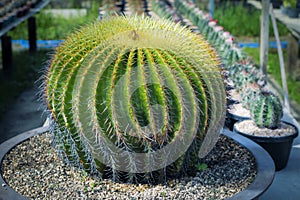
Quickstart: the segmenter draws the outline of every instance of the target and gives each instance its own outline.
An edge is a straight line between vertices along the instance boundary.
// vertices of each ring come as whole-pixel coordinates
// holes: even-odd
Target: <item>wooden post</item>
[[[298,40],[291,34],[288,35],[287,53],[287,70],[289,75],[293,78],[295,78],[295,73],[297,66],[299,50],[299,47]]]
[[[276,20],[274,15],[273,8],[272,4],[271,3],[270,10],[270,14],[271,16],[274,33],[276,40],[278,53],[279,57],[280,67],[282,81],[284,100],[284,104],[288,111],[289,113],[290,111],[290,107],[289,100],[288,89],[287,85],[285,69],[284,64],[284,60],[282,51],[281,44],[278,31]]]
[[[261,0],[262,6],[261,22],[260,33],[260,65],[262,73],[266,78],[267,76],[267,70],[268,58],[269,40],[269,14],[270,4],[270,0],[263,0],[262,2]]]
[[[28,33],[29,39],[28,37],[29,41],[29,51],[32,52],[36,52],[37,48],[36,39],[37,41],[36,30],[36,21],[34,16],[33,16],[29,18],[28,19]]]
[[[1,41],[2,53],[2,57],[3,71],[4,77],[10,79],[12,76],[13,69],[12,60],[12,46],[11,37],[4,34],[5,35],[1,36]]]
[[[209,11],[212,18],[214,17],[214,12],[215,4],[214,0],[210,0],[209,3]]]

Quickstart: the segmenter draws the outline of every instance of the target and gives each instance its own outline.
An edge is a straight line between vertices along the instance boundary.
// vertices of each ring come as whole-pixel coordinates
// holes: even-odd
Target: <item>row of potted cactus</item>
[[[122,0],[118,1],[110,0],[104,0],[102,1],[101,1],[99,9],[99,17],[102,18],[104,16],[109,16],[114,15],[120,13],[122,13],[124,10],[124,1]]]
[[[128,5],[124,8],[126,9],[125,11],[130,13],[127,14],[134,14],[132,13],[140,15],[145,13],[147,6],[147,5],[146,1],[142,0],[127,0],[127,4],[125,5]]]
[[[156,15],[161,16],[165,16],[163,17],[167,18],[171,19],[174,13],[170,8],[166,6],[165,2],[162,1],[152,0],[151,4],[151,8],[152,12],[154,12]],[[174,19],[173,20],[174,22]]]
[[[233,87],[227,87],[241,97],[229,102],[241,103],[243,107],[250,111],[250,116],[238,118],[240,120],[249,118],[249,119],[254,121],[258,128],[277,129],[281,127],[283,122],[281,121],[283,109],[280,101],[276,94],[269,89],[261,72],[255,64],[246,56],[242,50],[238,48],[234,42],[234,38],[220,26],[218,25],[216,20],[212,19],[208,14],[200,10],[191,2],[175,0],[175,5],[181,14],[189,19],[196,25],[210,43],[214,46],[222,60],[223,64],[223,68],[227,73],[228,78]],[[266,137],[258,136],[260,143],[271,155],[275,162],[276,170],[280,170],[286,166],[293,139],[298,135],[298,131],[296,127],[290,124],[291,125],[290,129],[292,133],[285,137],[276,137],[275,143],[273,137]],[[279,144],[281,145],[286,144],[288,145],[282,150],[282,154],[279,154],[278,150],[274,152],[273,149],[277,149]],[[285,158],[281,159],[276,159],[284,153]],[[264,144],[269,142],[276,144],[276,145],[266,145]],[[250,139],[254,139],[253,134]],[[232,121],[236,122],[237,118]],[[234,129],[238,129],[236,125]],[[236,130],[235,131],[240,133],[240,131]],[[233,98],[230,95],[229,98]],[[243,134],[247,136],[248,134]]]
[[[103,2],[102,0],[99,10],[99,14],[100,18],[104,17],[105,16],[110,16],[122,14],[129,15],[136,14],[140,15],[143,14],[148,15],[149,10],[148,7],[149,6],[147,1],[145,0],[142,1],[138,0],[121,0],[117,1],[111,0],[104,0]]]

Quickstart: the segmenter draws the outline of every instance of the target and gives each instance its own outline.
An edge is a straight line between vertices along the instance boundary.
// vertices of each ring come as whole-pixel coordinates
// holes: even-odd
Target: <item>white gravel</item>
[[[258,127],[253,120],[243,120],[235,125],[237,130],[243,133],[249,134],[250,135],[266,137],[280,137],[292,135],[296,133],[297,131],[294,127],[286,123],[282,122],[280,122],[279,126],[275,129],[271,129],[263,127]]]
[[[51,143],[51,135],[47,133],[32,138],[15,147],[4,159],[1,168],[2,174],[8,185],[23,195],[31,199],[135,199],[224,199],[231,196],[247,187],[251,181],[255,178],[256,170],[254,158],[246,149],[236,144],[231,140],[222,135],[213,151],[199,163],[205,163],[207,168],[198,171],[196,177],[189,177],[169,181],[165,184],[153,185],[139,184],[116,183],[109,180],[100,180],[96,177],[92,177],[81,171],[69,166],[61,161]]]

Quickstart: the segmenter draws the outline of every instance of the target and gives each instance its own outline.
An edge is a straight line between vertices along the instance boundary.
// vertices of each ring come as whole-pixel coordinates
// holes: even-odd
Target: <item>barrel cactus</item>
[[[62,45],[57,48],[47,71],[45,87],[46,99],[51,115],[55,142],[58,149],[69,163],[91,173],[96,173],[103,178],[109,178],[131,182],[155,182],[183,174],[195,166],[199,157],[204,157],[213,147],[223,126],[226,107],[226,93],[219,65],[219,60],[215,52],[201,36],[194,34],[187,29],[179,25],[163,19],[159,20],[142,16],[115,16],[94,23],[82,28],[69,36]]]
[[[269,91],[262,91],[261,94],[257,95],[254,100],[250,110],[251,115],[255,123],[258,127],[263,127],[271,129],[273,129],[277,128],[283,115],[283,112],[281,103],[279,97],[277,96],[273,93]]]

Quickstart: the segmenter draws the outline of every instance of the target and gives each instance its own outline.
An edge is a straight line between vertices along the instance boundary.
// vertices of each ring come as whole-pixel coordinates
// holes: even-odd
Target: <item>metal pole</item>
[[[28,19],[28,28],[29,44],[29,51],[32,52],[36,52],[37,48],[36,39],[37,41],[36,30],[36,21],[34,16],[33,16],[29,18]]]
[[[269,40],[269,14],[270,4],[270,0],[263,0],[262,2],[261,0],[262,6],[261,24],[260,35],[260,65],[262,73],[266,78],[267,76],[267,70],[268,58]]]
[[[214,0],[210,0],[209,3],[209,11],[212,18],[214,17],[214,10],[215,4]]]
[[[3,73],[3,74],[6,79],[10,79],[12,76],[13,72],[12,55],[12,46],[11,37],[5,34],[1,36],[2,55]]]
[[[274,14],[273,9],[272,3],[270,6],[270,13],[273,27],[274,31],[274,33],[276,40],[278,53],[279,57],[280,67],[282,82],[284,98],[284,104],[288,111],[289,112],[290,112],[289,97],[288,93],[288,89],[286,79],[285,69],[284,64],[284,60],[281,45],[278,30],[277,25]]]

